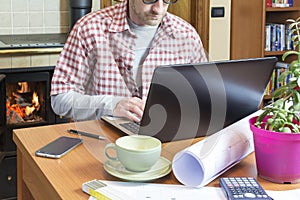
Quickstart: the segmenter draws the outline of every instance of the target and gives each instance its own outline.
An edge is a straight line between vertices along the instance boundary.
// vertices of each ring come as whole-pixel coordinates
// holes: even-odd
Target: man
[[[75,24],[65,44],[55,69],[52,81],[51,94],[52,107],[55,113],[76,120],[98,119],[103,115],[110,114],[110,115],[126,117],[136,122],[141,119],[153,71],[158,65],[205,62],[207,59],[199,36],[191,25],[179,18],[167,12],[169,4],[176,3],[177,0],[126,0],[122,3],[86,15]]]

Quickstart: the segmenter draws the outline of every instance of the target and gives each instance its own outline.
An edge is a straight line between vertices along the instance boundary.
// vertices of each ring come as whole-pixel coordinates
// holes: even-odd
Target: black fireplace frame
[[[50,89],[51,85],[51,81],[54,70],[54,66],[49,66],[45,67],[40,67],[18,68],[0,69],[0,137],[0,169],[8,169],[0,172],[0,179],[1,184],[0,191],[0,199],[17,199],[17,183],[16,146],[12,139],[13,129],[23,128],[46,125],[68,122],[67,119],[59,117],[53,111],[51,107]],[[43,121],[39,122],[19,124],[7,124],[6,113],[6,83],[25,82],[45,82],[45,91],[44,95],[45,107],[45,117]]]
[[[46,110],[44,114],[45,116],[44,122],[38,122],[37,125],[53,124],[55,121],[55,117],[54,115],[49,113],[51,108],[50,103],[50,97],[49,93],[50,87],[50,76],[49,72],[37,72],[33,73],[29,72],[25,72],[21,74],[16,74],[8,75],[5,81],[5,85],[10,84],[8,83],[25,82],[42,82],[44,83],[43,92],[46,96],[44,97],[44,101],[43,105],[46,107],[42,109]],[[7,120],[5,120],[6,127],[7,126],[9,126],[13,128],[24,127],[24,125],[20,124],[7,124]],[[0,104],[0,108],[2,104]],[[34,125],[29,125],[32,126]]]

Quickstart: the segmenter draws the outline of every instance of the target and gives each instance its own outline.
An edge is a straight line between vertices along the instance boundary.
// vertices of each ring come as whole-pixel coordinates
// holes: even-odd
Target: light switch
[[[224,17],[225,15],[225,8],[223,7],[212,7],[211,10],[211,16],[212,18],[215,17],[213,18],[218,17]]]

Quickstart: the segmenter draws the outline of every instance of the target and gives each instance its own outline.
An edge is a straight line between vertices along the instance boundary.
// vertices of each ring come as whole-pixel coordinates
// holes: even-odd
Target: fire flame
[[[38,93],[34,92],[32,98],[32,106],[30,107],[31,106],[26,106],[25,111],[26,116],[28,116],[32,114],[34,110],[37,110],[38,111],[40,107],[40,106],[37,94]]]
[[[10,100],[9,102],[9,98],[6,103],[7,112],[7,116],[9,116],[11,111],[13,111],[19,115],[20,117],[24,119],[29,116],[35,111],[38,111],[40,108],[39,99],[37,93],[38,92],[34,92],[32,96],[32,99],[31,106],[22,106],[18,104],[15,104],[11,105]]]

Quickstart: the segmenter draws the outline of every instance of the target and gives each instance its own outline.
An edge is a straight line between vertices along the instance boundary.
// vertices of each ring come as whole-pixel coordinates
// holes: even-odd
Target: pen
[[[75,134],[84,136],[97,139],[101,140],[105,140],[106,139],[105,137],[94,134],[89,133],[81,131],[70,129],[67,130],[67,131],[72,134]]]

